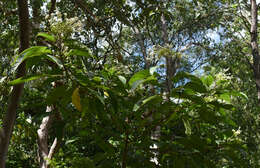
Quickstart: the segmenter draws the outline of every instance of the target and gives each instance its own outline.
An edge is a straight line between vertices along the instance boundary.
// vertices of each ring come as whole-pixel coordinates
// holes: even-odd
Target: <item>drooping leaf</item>
[[[56,41],[54,36],[51,35],[47,33],[41,32],[37,34],[37,37],[43,37],[46,41],[55,42]]]
[[[57,65],[58,65],[59,68],[63,68],[61,67],[63,66],[61,62],[58,58],[48,54],[48,55],[43,56],[46,58]]]
[[[145,99],[140,102],[136,103],[133,108],[133,111],[138,111],[141,107],[150,102],[157,103],[161,101],[162,101],[162,100],[161,96],[157,95],[153,95],[155,96],[151,96]]]
[[[92,89],[88,88],[88,89],[90,92],[91,93],[97,97],[104,106],[105,102],[104,97],[103,97],[96,91]]]
[[[173,79],[173,82],[176,83],[180,82],[181,80],[185,80],[194,82],[198,84],[204,85],[201,79],[197,77],[194,75],[190,74],[186,72],[180,72],[176,74]]]
[[[120,75],[118,77],[121,82],[125,85],[126,83],[126,78]]]
[[[81,102],[80,101],[79,88],[77,88],[73,91],[72,98],[72,104],[75,106],[77,110],[81,112],[82,110]]]
[[[89,50],[85,49],[71,49],[67,55],[67,56],[71,56],[75,55],[75,56],[90,57],[95,58],[90,52]]]
[[[29,58],[36,57],[42,57],[46,55],[46,54],[50,54],[51,52],[51,50],[44,46],[35,46],[30,48],[29,48],[25,50],[16,57],[12,65],[13,67],[13,69],[11,70],[15,71],[22,62]]]
[[[184,88],[188,88],[194,91],[201,93],[206,93],[207,91],[206,87],[200,82],[192,81],[190,82],[189,82],[186,84],[185,84]]]
[[[141,80],[145,80],[146,78],[150,76],[150,72],[147,70],[143,70],[141,71],[140,71],[136,73],[130,78],[129,82],[128,82],[131,87],[132,87],[134,83]]]
[[[38,74],[36,75],[31,75],[23,77],[18,78],[8,83],[10,85],[15,85],[27,82],[34,80],[35,80],[45,77],[56,77],[61,75],[57,75],[43,74]]]
[[[232,91],[231,94],[233,96],[238,97],[236,96],[241,97],[245,99],[248,100],[248,98],[246,94],[242,92],[236,91]]]
[[[150,76],[145,79],[138,80],[134,82],[131,88],[132,91],[136,89],[139,85],[150,82],[155,81],[157,80],[155,76]]]

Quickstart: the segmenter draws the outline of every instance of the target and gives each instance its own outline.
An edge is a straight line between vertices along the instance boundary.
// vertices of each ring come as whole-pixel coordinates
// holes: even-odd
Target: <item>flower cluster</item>
[[[169,45],[164,46],[156,45],[155,44],[152,48],[148,49],[148,54],[147,59],[149,62],[153,62],[154,60],[154,62],[158,61],[162,58],[170,57],[174,58],[178,57],[179,58],[181,57],[181,53],[177,52],[176,53],[173,49],[172,50],[173,46],[168,44]]]
[[[78,17],[68,18],[66,13],[62,14],[58,11],[55,13],[53,13],[49,16],[48,14],[45,19],[48,19],[50,25],[50,29],[52,33],[61,37],[61,38],[65,37],[69,37],[70,36],[75,32],[82,32],[83,28],[83,24],[82,23],[79,19]]]

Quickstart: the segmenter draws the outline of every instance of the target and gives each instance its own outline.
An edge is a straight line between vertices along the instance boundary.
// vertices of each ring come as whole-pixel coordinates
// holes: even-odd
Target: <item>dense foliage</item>
[[[171,1],[139,0],[117,0],[113,1],[91,0],[30,0],[28,5],[30,26],[30,48],[19,50],[19,26],[21,18],[16,15],[18,6],[16,1],[0,1],[0,49],[0,93],[1,116],[0,123],[3,128],[13,87],[24,83],[23,93],[17,109],[16,119],[9,145],[6,167],[12,168],[16,167],[95,168],[113,168],[117,167],[128,168],[150,167],[203,168],[259,167],[259,101],[257,97],[257,88],[256,57],[251,45],[253,34],[250,28],[252,15],[251,11],[254,0],[249,2],[237,0],[175,0]],[[26,63],[26,75],[17,78],[16,73]]]

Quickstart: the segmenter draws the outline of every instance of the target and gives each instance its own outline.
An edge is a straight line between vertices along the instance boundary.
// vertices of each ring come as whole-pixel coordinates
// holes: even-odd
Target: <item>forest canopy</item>
[[[259,109],[260,105],[260,57],[259,52],[258,17],[260,2],[255,0],[88,0],[1,0],[0,5],[0,140],[0,168],[138,168],[142,167],[149,168],[159,167],[166,168],[237,168],[260,167]]]

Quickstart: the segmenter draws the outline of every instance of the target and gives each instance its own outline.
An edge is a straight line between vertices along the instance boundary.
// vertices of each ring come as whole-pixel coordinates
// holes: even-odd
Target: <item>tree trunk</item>
[[[173,61],[177,61],[177,57],[176,59],[173,59],[173,56],[169,55],[167,56],[166,57],[166,81],[167,95],[168,99],[173,86],[172,85],[172,78],[176,72],[177,66],[175,66],[175,62]],[[164,47],[169,47],[166,45],[169,45],[168,35],[167,26],[164,14],[162,12],[161,19],[162,28],[162,32]]]
[[[37,150],[38,156],[38,160],[40,168],[48,168],[49,166],[49,161],[58,150],[60,146],[61,142],[61,138],[58,138],[56,136],[49,150],[48,145],[48,140],[49,130],[52,125],[53,121],[60,121],[61,119],[61,117],[59,113],[55,113],[57,114],[52,114],[43,118],[39,129],[37,131],[38,138],[37,142],[38,146],[38,152]],[[53,112],[55,108],[52,106],[47,106],[46,111],[47,112]]]
[[[7,158],[8,147],[9,145],[16,116],[16,111],[18,107],[20,97],[21,97],[24,85],[23,84],[19,84],[14,86],[12,91],[10,100],[7,111],[4,117],[3,124],[3,128],[4,136],[1,140],[0,149],[0,166],[1,168],[5,168],[5,162]],[[28,4],[27,0],[18,0],[19,23],[20,29],[20,45],[19,52],[21,52],[28,48],[29,48],[29,19]],[[22,63],[18,68],[16,75],[16,79],[17,78],[24,76],[26,72],[25,69],[25,63]]]
[[[256,3],[256,0],[251,0],[251,27],[250,31],[251,41],[251,46],[253,58],[253,67],[255,79],[257,91],[258,99],[258,105],[260,105],[260,60],[258,46],[258,34],[257,30],[258,20],[258,15],[257,10],[258,12],[258,7]]]

